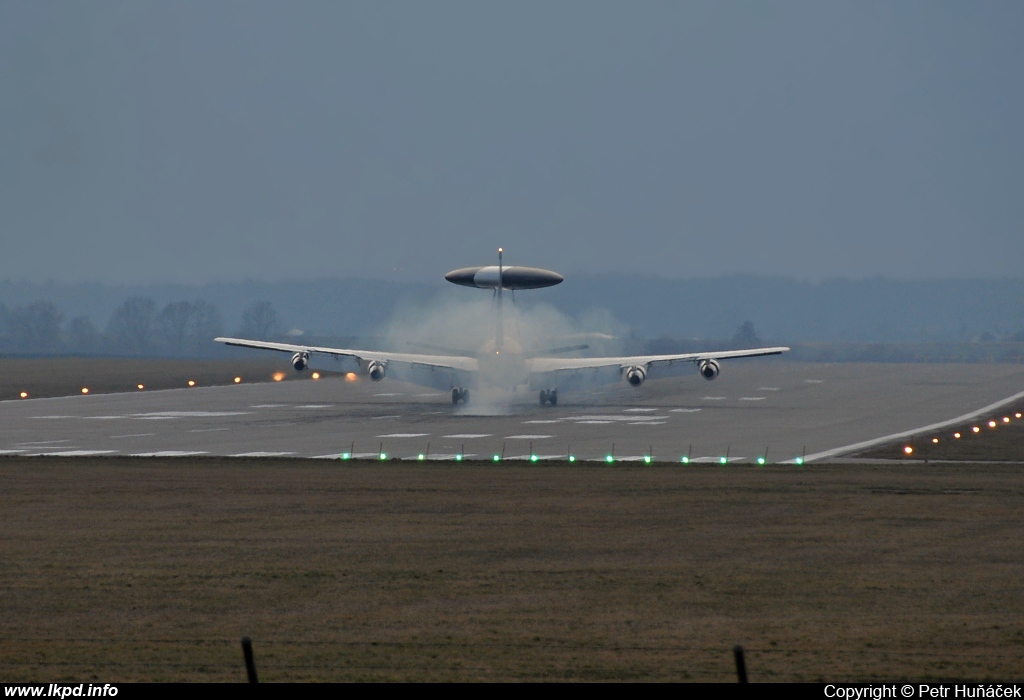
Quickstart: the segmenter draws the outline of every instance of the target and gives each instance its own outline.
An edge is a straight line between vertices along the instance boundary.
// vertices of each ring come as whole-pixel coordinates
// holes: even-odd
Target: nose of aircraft
[[[475,286],[474,279],[475,275],[482,268],[478,267],[470,267],[453,270],[445,275],[446,280],[455,284],[466,286]]]

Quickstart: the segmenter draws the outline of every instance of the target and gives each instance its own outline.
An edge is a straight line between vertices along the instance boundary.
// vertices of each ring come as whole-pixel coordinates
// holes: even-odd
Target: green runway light
[[[608,463],[612,463],[614,462],[614,458],[612,454],[611,456],[610,454],[606,456],[606,462]]]
[[[425,455],[421,453],[419,453],[417,458],[421,461],[425,460]]]
[[[537,462],[538,460],[538,456],[534,454],[533,453],[530,457],[531,462]]]
[[[462,461],[463,457],[463,455],[461,454],[457,454],[455,457],[456,461]]]
[[[379,459],[383,461],[384,459],[385,461],[387,457],[386,453],[381,452],[379,456]]]
[[[347,452],[342,454],[340,459],[347,460],[351,458],[351,454]]]
[[[724,465],[725,464],[727,464],[727,458],[725,457],[720,457],[719,462]]]
[[[651,455],[650,457],[649,455],[644,457],[644,461],[646,464],[650,464],[652,461]]]
[[[758,457],[757,462],[760,465],[764,465],[766,462],[765,458],[763,457]]]
[[[801,457],[799,457],[795,459],[795,463],[798,465],[803,465],[804,463],[804,459]]]
[[[568,460],[570,462],[575,462],[576,460],[575,456],[573,455],[569,455]]]
[[[495,454],[494,456],[493,454],[493,461],[495,462],[499,462],[501,458],[499,454]]]
[[[682,457],[681,458],[681,462],[685,464],[688,464],[690,460],[688,456],[684,456]]]

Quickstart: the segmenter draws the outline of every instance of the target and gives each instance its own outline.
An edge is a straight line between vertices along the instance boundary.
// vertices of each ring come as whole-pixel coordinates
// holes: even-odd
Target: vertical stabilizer
[[[502,305],[503,277],[503,263],[502,261],[503,249],[499,247],[498,252],[499,263],[498,266],[498,281],[496,301],[497,301],[497,316],[496,337],[495,341],[496,345],[496,349],[499,353],[503,349],[504,341],[504,331]]]

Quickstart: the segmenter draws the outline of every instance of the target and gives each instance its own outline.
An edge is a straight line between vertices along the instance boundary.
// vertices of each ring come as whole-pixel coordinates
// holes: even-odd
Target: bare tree
[[[238,332],[241,337],[256,339],[272,339],[278,337],[281,333],[281,324],[275,311],[270,301],[259,301],[248,307],[243,313],[241,326]]]
[[[99,339],[97,331],[91,319],[85,316],[74,317],[68,324],[67,332],[70,343],[70,349],[74,352],[87,353],[95,353],[99,348]]]
[[[47,301],[39,301],[24,307],[18,307],[9,312],[7,321],[9,341],[16,352],[23,353],[52,353],[61,349],[60,330],[63,315],[54,303]]]
[[[153,328],[156,315],[156,306],[153,300],[147,297],[134,297],[127,300],[115,310],[107,326],[107,337],[115,352],[131,354],[144,354],[151,350]]]
[[[742,323],[737,329],[731,341],[731,345],[738,349],[744,349],[755,348],[762,345],[762,340],[757,334],[751,321],[747,320]]]

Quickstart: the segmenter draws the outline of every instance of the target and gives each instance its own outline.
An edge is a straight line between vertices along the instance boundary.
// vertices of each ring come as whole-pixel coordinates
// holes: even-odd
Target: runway
[[[810,364],[757,360],[724,363],[721,377],[709,383],[696,375],[649,381],[637,389],[623,383],[581,394],[564,393],[557,407],[540,407],[534,394],[519,396],[504,415],[475,415],[474,405],[452,407],[449,394],[391,381],[328,379],[85,396],[0,402],[0,454],[36,455],[261,456],[337,458],[348,452],[357,457],[412,459],[523,459],[605,461],[610,454],[615,461],[680,461],[684,455],[694,462],[751,462],[766,454],[769,462],[785,462],[803,454],[842,457],[844,447],[941,423],[1024,391],[1024,365]]]

